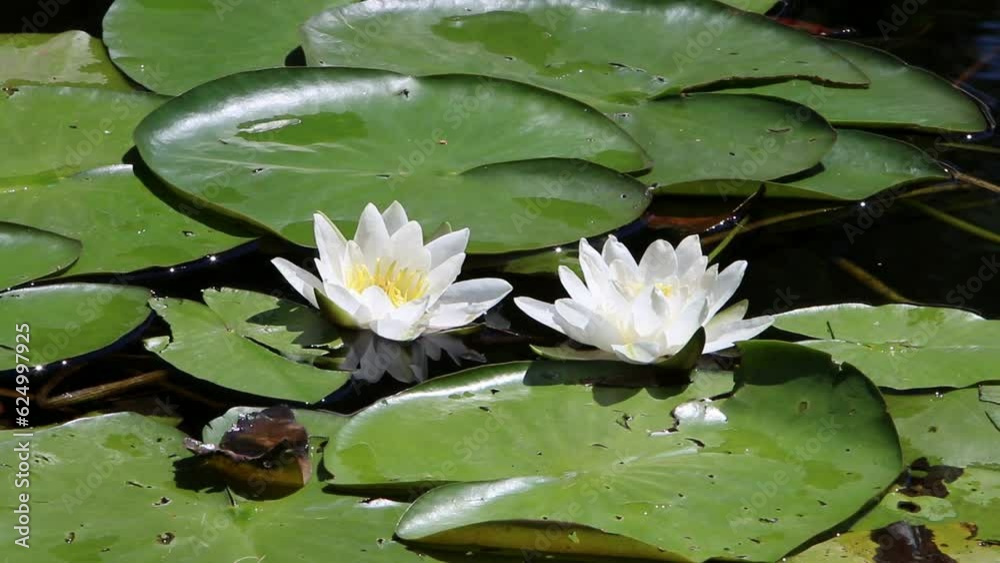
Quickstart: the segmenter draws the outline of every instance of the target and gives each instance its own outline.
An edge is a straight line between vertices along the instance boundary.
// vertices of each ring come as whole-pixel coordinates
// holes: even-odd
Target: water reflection
[[[398,342],[384,339],[369,331],[362,331],[344,337],[349,352],[338,368],[351,372],[354,381],[370,384],[378,382],[387,374],[403,384],[419,383],[427,379],[429,372],[429,361],[440,361],[445,354],[456,366],[461,366],[463,362],[485,363],[486,359],[484,355],[470,348],[457,336],[446,333],[426,335],[411,342]]]

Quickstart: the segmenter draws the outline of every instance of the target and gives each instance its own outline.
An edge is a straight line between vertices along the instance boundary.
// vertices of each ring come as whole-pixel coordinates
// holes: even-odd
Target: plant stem
[[[840,257],[834,259],[834,263],[844,271],[869,288],[880,295],[893,302],[900,303],[914,302],[907,298],[855,263],[845,258]]]
[[[1000,235],[959,218],[931,207],[923,203],[912,201],[902,202],[925,214],[956,228],[995,244],[1000,244]]]
[[[826,208],[814,209],[794,212],[749,223],[739,230],[739,234],[744,234],[758,229],[776,224],[801,218],[828,212],[838,209],[838,207],[828,207]],[[731,231],[725,231],[707,236],[702,239],[703,244],[708,244],[725,239],[729,236]]]
[[[992,191],[996,193],[1000,193],[1000,186],[977,177],[965,174],[957,171],[953,171],[952,174],[958,180],[965,183]]]
[[[1000,148],[975,144],[956,143],[946,142],[937,143],[937,147],[942,147],[951,148],[981,152],[1000,154]]]
[[[161,382],[168,376],[168,370],[157,370],[122,380],[65,393],[51,398],[47,396],[53,385],[48,384],[39,393],[37,399],[40,406],[47,409],[63,409],[78,404],[88,402],[118,394],[126,390]]]
[[[712,249],[708,256],[708,262],[710,263],[714,262],[716,258],[745,227],[750,217],[745,215],[738,222],[727,234],[721,242]]]

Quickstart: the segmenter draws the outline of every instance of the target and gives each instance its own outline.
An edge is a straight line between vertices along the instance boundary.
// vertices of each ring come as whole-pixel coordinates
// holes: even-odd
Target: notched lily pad
[[[309,456],[309,438],[305,427],[297,421],[292,410],[286,406],[277,406],[260,411],[243,414],[222,437],[218,444],[204,443],[192,438],[185,438],[184,443],[187,448],[202,458],[206,467],[218,473],[232,490],[241,496],[253,499],[275,499],[294,493],[308,483],[313,472]]]
[[[79,256],[82,248],[80,241],[51,232],[22,225],[0,221],[0,291],[36,279],[64,270],[74,263]]]

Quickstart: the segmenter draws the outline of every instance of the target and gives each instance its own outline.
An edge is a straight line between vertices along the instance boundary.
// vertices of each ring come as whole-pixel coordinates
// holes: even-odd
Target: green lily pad
[[[990,123],[977,101],[947,81],[928,71],[908,65],[893,55],[877,49],[846,41],[824,40],[824,44],[859,68],[872,80],[868,88],[842,88],[828,87],[800,80],[755,87],[731,92],[755,93],[788,99],[811,107],[836,125],[846,126],[904,128],[924,131],[973,133],[989,129]]]
[[[18,506],[18,494],[30,494],[30,545],[33,550],[45,550],[44,560],[119,563],[143,561],[317,561],[332,555],[354,563],[417,563],[439,560],[410,550],[392,539],[393,528],[407,505],[395,502],[332,495],[323,491],[323,483],[314,479],[305,489],[280,500],[253,502],[234,499],[222,491],[198,492],[200,474],[185,464],[190,457],[183,444],[184,434],[168,424],[130,412],[74,420],[61,426],[37,430],[31,441],[31,484],[46,484],[25,489],[16,488],[12,469],[0,483],[0,507],[10,515]],[[18,536],[12,524],[0,528],[0,539],[9,550],[23,549],[12,544]],[[10,453],[26,440],[3,431],[0,435],[0,446]],[[456,562],[465,560],[457,556],[440,560]]]
[[[785,101],[755,96],[736,97],[718,94],[700,94],[661,99],[634,106],[618,106],[602,103],[597,106],[633,137],[654,159],[653,170],[639,179],[664,191],[664,187],[686,182],[721,178],[759,180],[768,180],[796,173],[817,165],[834,145],[837,135],[824,119],[806,107]]]
[[[901,469],[898,440],[879,393],[858,371],[834,366],[827,355],[786,343],[746,342],[743,364],[736,378],[743,383],[731,398],[709,403],[696,400],[719,393],[711,384],[636,390],[575,385],[603,368],[596,362],[512,364],[486,367],[435,380],[381,402],[354,416],[338,434],[323,459],[335,486],[372,489],[449,483],[420,496],[396,528],[399,538],[422,545],[475,546],[621,558],[632,557],[679,561],[703,561],[712,557],[772,562],[821,532],[841,523],[893,481]],[[398,432],[419,420],[420,434]],[[547,531],[544,545],[535,544],[539,529]],[[612,364],[612,371],[633,369],[623,364]]]
[[[67,268],[79,257],[81,249],[80,241],[62,236],[51,232],[12,223],[0,222],[0,290],[11,287],[58,272]]]
[[[207,305],[237,333],[269,348],[294,361],[310,363],[312,359],[326,354],[332,349],[342,348],[343,343],[335,327],[321,317],[318,311],[296,302],[269,295],[238,289],[223,288],[205,290],[202,295]]]
[[[927,458],[930,464],[963,467],[974,464],[994,465],[1000,468],[1000,432],[989,416],[992,406],[979,400],[977,388],[970,388],[935,394],[905,395],[886,394],[886,400],[900,435],[905,458],[908,463],[920,458]]]
[[[843,129],[837,131],[837,139],[832,149],[825,155],[817,168],[784,179],[764,182],[737,179],[716,179],[670,185],[656,190],[659,195],[750,196],[764,183],[767,197],[832,200],[859,200],[868,198],[882,191],[930,181],[942,181],[951,177],[944,167],[922,150],[906,142],[864,131]]]
[[[914,525],[966,524],[966,536],[973,536],[979,541],[1000,542],[1000,467],[971,466],[966,468],[950,468],[937,470],[952,472],[946,478],[932,485],[932,491],[914,491],[909,488],[900,487],[886,495],[881,502],[852,527],[856,530],[869,530],[886,527],[895,522],[902,521]],[[917,492],[926,492],[929,494],[914,494]]]
[[[767,12],[778,3],[774,0],[719,0],[724,3],[743,10],[750,12],[758,13],[762,14]]]
[[[957,561],[964,563],[992,563],[1000,559],[1000,546],[981,541],[969,528],[960,524],[949,524],[924,527],[910,528],[896,526],[888,529],[841,534],[788,559],[788,563],[825,563],[831,561],[846,563],[869,563],[873,561]]]
[[[226,251],[253,240],[252,235],[245,230],[222,221],[214,214],[181,201],[155,178],[138,178],[129,164],[92,170],[48,185],[33,185],[0,193],[0,219],[42,228],[82,241],[83,247],[79,260],[59,275],[70,276],[99,273],[125,273],[148,268],[177,265]]]
[[[103,22],[104,38],[112,59],[131,78],[155,92],[176,95],[200,84],[238,72],[263,68],[283,66],[290,53],[299,46],[299,30],[302,22],[323,9],[353,0],[300,0],[277,3],[271,0],[117,0],[108,11]]]
[[[793,310],[775,317],[775,328],[815,338],[800,344],[829,353],[839,362],[847,362],[859,368],[879,386],[895,389],[943,388],[959,388],[998,378],[993,366],[1000,362],[1000,321],[987,320],[970,312],[954,309],[893,304],[878,307],[849,303]]]
[[[13,290],[0,294],[0,325],[10,327],[10,330],[0,332],[0,372],[11,370],[20,364],[39,367],[91,353],[112,345],[141,326],[151,314],[145,302],[151,297],[149,291],[143,288],[127,286],[85,283],[69,283]],[[25,339],[16,340],[14,327],[29,326],[29,352],[18,359],[15,354],[16,345]]]
[[[725,85],[737,80],[772,80],[799,77],[833,83],[864,85],[869,81],[860,71],[814,38],[754,14],[744,13],[708,0],[434,0],[416,3],[393,0],[375,0],[328,9],[305,23],[303,45],[309,64],[376,68],[417,75],[464,73],[511,79],[566,94],[586,102],[634,103],[650,98]],[[643,41],[623,40],[624,34]]]
[[[264,397],[309,403],[317,402],[342,386],[349,380],[350,373],[320,369],[290,360],[260,345],[238,330],[247,326],[244,319],[228,322],[210,308],[194,301],[170,298],[153,299],[149,304],[171,327],[172,336],[169,344],[159,340],[148,342],[146,347],[180,370],[202,380],[227,388]],[[294,322],[296,314],[290,313],[285,322]]]
[[[352,69],[289,68],[260,71],[227,77],[192,90],[149,115],[136,132],[137,145],[145,161],[160,176],[196,201],[245,219],[302,245],[313,245],[312,213],[323,210],[349,237],[364,206],[371,201],[383,209],[396,199],[430,233],[446,221],[456,228],[471,227],[470,253],[494,253],[550,246],[609,231],[638,218],[650,200],[642,183],[613,171],[637,171],[649,165],[643,152],[627,134],[589,107],[554,94],[515,83],[465,76],[413,78],[380,71]]]
[[[112,64],[102,42],[84,32],[75,30],[57,34],[32,33],[16,34],[0,34],[0,87],[10,88],[28,84],[62,86],[86,86],[119,90],[133,90],[128,81]]]
[[[6,96],[0,96],[0,126],[9,133],[0,138],[0,160],[3,166],[0,176],[0,186],[19,187],[24,184],[48,183],[89,169],[121,163],[125,155],[133,145],[132,134],[139,122],[151,111],[160,105],[166,98],[142,92],[121,92],[92,88],[25,86]]]

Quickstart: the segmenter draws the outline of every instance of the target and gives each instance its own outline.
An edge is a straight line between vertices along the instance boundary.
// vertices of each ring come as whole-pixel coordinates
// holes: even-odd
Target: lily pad
[[[193,261],[229,250],[253,240],[253,235],[242,228],[220,219],[216,214],[186,203],[146,172],[143,178],[137,177],[131,165],[121,165],[93,170],[47,185],[32,185],[0,193],[0,219],[42,228],[82,241],[83,247],[79,260],[70,267],[60,272],[60,277],[99,273],[126,273],[153,267],[166,267]]]
[[[154,92],[176,95],[200,84],[238,72],[284,65],[291,52],[299,46],[299,30],[302,22],[323,9],[343,4],[351,0],[297,0],[293,2],[277,2],[264,0],[117,0],[108,11],[103,22],[104,40],[115,63],[133,79]]]
[[[835,124],[845,126],[903,128],[925,131],[974,133],[989,129],[992,125],[979,102],[947,81],[928,71],[911,66],[893,55],[877,49],[846,41],[824,40],[823,44],[858,67],[872,81],[867,88],[835,88],[799,80],[767,85],[743,90],[730,90],[734,93],[755,93],[788,99],[811,107]]]
[[[7,89],[27,84],[62,86],[86,86],[119,90],[133,90],[128,81],[112,64],[102,42],[81,31],[76,30],[57,34],[32,33],[16,34],[0,34],[0,86]]]
[[[939,561],[943,562],[958,561],[965,563],[992,563],[1000,559],[1000,546],[982,541],[966,526],[956,524],[910,527],[902,523],[877,530],[841,534],[786,560],[790,563],[825,563],[831,561],[846,563],[869,563],[873,561]]]
[[[758,13],[762,14],[767,12],[777,4],[777,1],[773,0],[719,0],[724,3],[743,10],[750,12]]]
[[[67,360],[109,347],[142,326],[151,313],[145,303],[151,295],[145,288],[118,285],[83,283],[68,283],[13,290],[0,294],[0,325],[11,327],[8,331],[0,332],[0,372],[12,370],[19,364],[40,368],[61,360]],[[16,345],[25,339],[16,340],[14,327],[29,326],[29,353],[23,355],[20,362],[15,354]]]
[[[204,290],[203,297],[208,306],[239,334],[271,349],[292,360],[309,363],[311,359],[327,354],[331,349],[341,348],[344,344],[335,327],[321,317],[318,311],[296,302],[270,295],[230,288]]]
[[[235,500],[223,491],[199,492],[201,475],[184,466],[189,456],[183,445],[184,434],[168,424],[135,414],[121,413],[75,420],[61,426],[37,430],[31,444],[31,477],[46,485],[28,490],[15,488],[14,470],[0,482],[1,506],[9,515],[18,507],[18,493],[30,493],[30,547],[46,551],[46,558],[70,561],[100,561],[111,563],[163,560],[192,561],[316,561],[333,554],[353,563],[421,563],[439,559],[411,551],[392,539],[392,529],[407,505],[390,501],[339,496],[326,493],[318,479],[299,492],[280,500],[261,502]],[[24,439],[0,432],[0,447],[12,452]],[[11,547],[18,536],[12,524],[0,528],[0,541]],[[454,562],[466,560],[457,556],[441,560]]]
[[[147,341],[147,347],[180,370],[202,380],[227,388],[264,397],[309,403],[317,402],[339,388],[349,380],[349,373],[320,369],[290,360],[260,345],[236,330],[246,326],[245,319],[235,322],[228,322],[208,307],[193,301],[171,298],[153,299],[149,305],[170,324],[172,335],[168,344],[159,340]]]
[[[1000,469],[983,466],[973,466],[962,468],[931,466],[927,477],[917,477],[916,479],[941,479],[928,490],[917,490],[913,487],[898,487],[883,498],[881,502],[852,527],[856,530],[868,530],[886,527],[899,520],[915,525],[964,524],[967,537],[978,541],[1000,542]],[[995,554],[1000,556],[1000,546],[995,546]],[[939,474],[946,471],[948,475],[943,478]]]
[[[847,362],[859,368],[879,386],[895,389],[943,388],[959,388],[999,378],[994,368],[1000,361],[1000,321],[987,320],[965,310],[895,304],[876,307],[852,303],[793,310],[775,317],[775,328],[815,338],[800,344],[830,353],[838,362]]]
[[[611,169],[633,172],[648,166],[647,157],[627,134],[589,107],[557,95],[515,83],[468,76],[413,78],[385,72],[355,69],[288,68],[259,71],[228,77],[197,88],[155,110],[138,128],[135,139],[145,161],[160,176],[196,201],[245,219],[302,245],[313,245],[312,213],[320,209],[349,237],[364,206],[371,201],[383,209],[396,199],[430,233],[446,221],[456,228],[471,227],[470,253],[494,253],[550,246],[609,231],[638,217],[650,201],[643,184]]]
[[[62,236],[51,232],[12,223],[0,222],[0,290],[11,287],[58,272],[70,266],[79,257],[81,249],[80,241]]]
[[[662,190],[667,186],[691,181],[722,178],[733,179],[768,180],[796,173],[817,165],[834,145],[837,135],[824,119],[806,107],[785,101],[755,96],[736,97],[718,94],[699,94],[689,96],[660,99],[633,106],[602,104],[597,106],[632,136],[654,159],[653,170],[639,179]]]
[[[869,81],[859,70],[815,39],[767,19],[706,0],[434,0],[416,3],[396,0],[373,0],[329,9],[305,22],[303,47],[309,64],[376,68],[417,75],[464,73],[511,79],[566,94],[586,102],[634,103],[654,97],[728,85],[740,80],[775,80],[799,77],[833,83],[863,85]],[[642,41],[623,40],[623,32]]]
[[[0,124],[7,133],[0,140],[0,160],[3,166],[0,176],[0,186],[20,187],[25,184],[48,183],[89,169],[122,163],[125,155],[133,145],[132,133],[141,120],[164,101],[163,97],[141,92],[121,92],[92,88],[25,86],[6,96],[0,96]]]
[[[671,185],[657,189],[657,195],[749,196],[756,192],[762,184],[766,187],[766,197],[832,200],[862,200],[886,190],[923,182],[947,180],[950,176],[944,167],[919,148],[906,142],[864,131],[843,129],[837,131],[837,141],[816,168],[782,179],[764,182],[736,179],[717,179]]]
[[[333,485],[372,489],[449,483],[422,495],[400,521],[396,535],[408,542],[465,549],[469,546],[623,558],[632,557],[679,561],[703,561],[710,558],[774,560],[849,517],[893,481],[901,469],[898,440],[878,391],[859,372],[847,367],[838,369],[827,355],[786,343],[745,343],[744,362],[736,378],[743,383],[731,398],[707,404],[697,399],[719,393],[709,385],[633,390],[575,385],[597,362],[512,364],[482,368],[438,379],[381,402],[354,416],[338,434],[323,463],[334,474]],[[397,429],[420,421],[421,433],[401,435]],[[536,542],[539,530],[546,530],[544,546]]]
[[[1000,466],[1000,432],[989,417],[991,404],[979,401],[978,389],[970,388],[935,394],[907,395],[886,394],[886,400],[900,435],[905,458],[908,463],[924,457],[932,464],[965,467],[972,464],[982,464]]]

